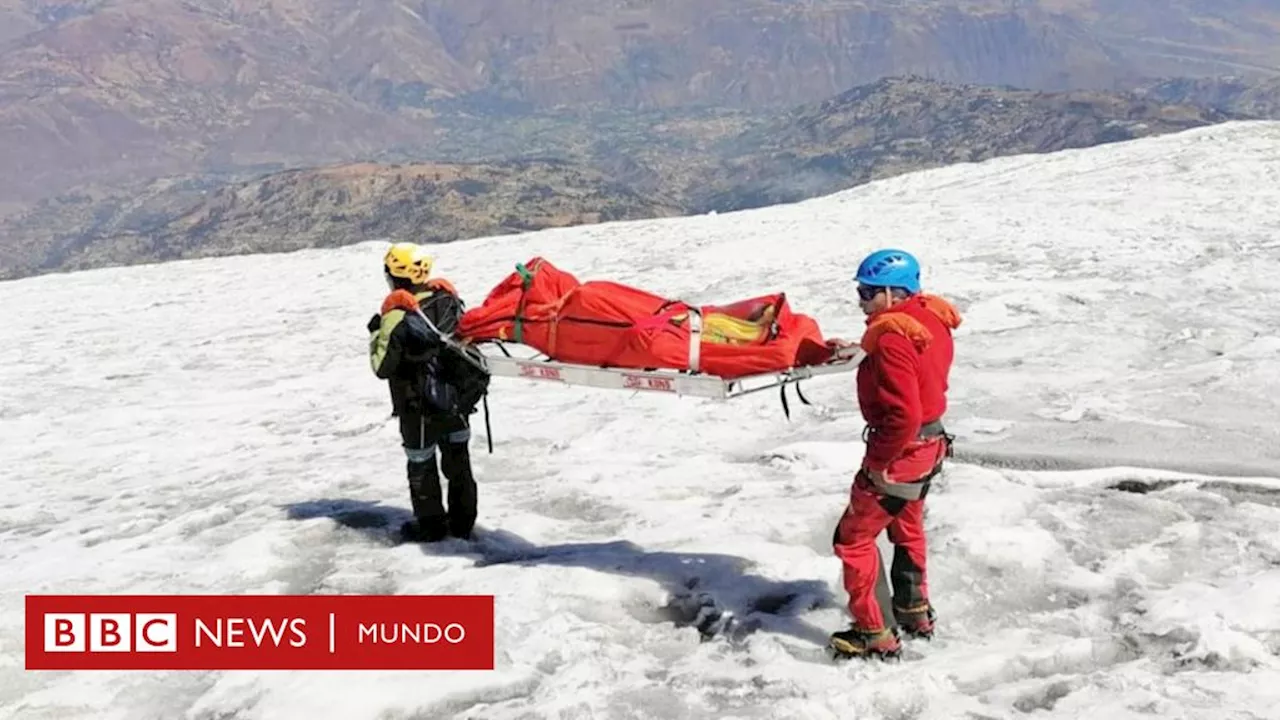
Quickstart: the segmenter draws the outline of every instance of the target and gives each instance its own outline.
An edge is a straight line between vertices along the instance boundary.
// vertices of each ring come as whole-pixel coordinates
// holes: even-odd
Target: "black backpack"
[[[490,374],[484,367],[484,357],[479,351],[472,347],[449,344],[441,347],[438,353],[428,362],[428,370],[425,375],[424,399],[429,409],[435,413],[466,416],[474,413],[487,394],[490,382]]]
[[[459,415],[466,416],[474,413],[487,394],[490,378],[483,356],[477,349],[458,343],[450,337],[438,338],[440,344],[428,360],[424,377],[423,395],[428,411],[434,414]],[[437,293],[422,301],[423,318],[436,318],[433,329],[448,335],[455,330],[464,309],[460,299],[450,293]]]

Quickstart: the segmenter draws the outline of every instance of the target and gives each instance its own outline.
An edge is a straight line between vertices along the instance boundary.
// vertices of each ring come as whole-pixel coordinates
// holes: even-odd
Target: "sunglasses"
[[[884,288],[874,287],[863,285],[859,285],[857,288],[857,292],[860,299],[864,302],[868,302],[875,298],[879,294],[884,291]]]

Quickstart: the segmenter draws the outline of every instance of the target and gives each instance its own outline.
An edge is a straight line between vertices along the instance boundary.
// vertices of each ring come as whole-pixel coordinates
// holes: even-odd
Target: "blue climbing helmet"
[[[921,288],[919,263],[910,253],[896,249],[884,249],[872,253],[865,258],[859,266],[855,278],[860,285],[875,287],[901,288],[912,294],[920,292]]]

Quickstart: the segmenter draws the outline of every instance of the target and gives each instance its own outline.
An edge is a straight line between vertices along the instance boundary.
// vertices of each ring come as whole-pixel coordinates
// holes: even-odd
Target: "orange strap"
[[[458,294],[455,288],[451,282],[444,278],[434,278],[427,281],[425,287],[432,290],[442,290],[456,296]]]
[[[859,344],[867,354],[872,354],[879,348],[879,342],[883,335],[890,332],[901,335],[912,341],[918,351],[923,351],[932,341],[932,334],[918,321],[909,315],[898,312],[887,312],[870,322]],[[919,302],[946,326],[952,330],[960,326],[962,319],[957,309],[947,300],[935,295],[920,295],[905,302]]]
[[[958,328],[962,322],[961,316],[957,309],[950,302],[939,296],[926,294],[920,296],[921,301],[928,310],[938,317],[943,324],[952,329]]]
[[[925,349],[932,341],[932,336],[929,332],[920,322],[908,315],[900,313],[891,313],[874,320],[867,328],[860,343],[863,349],[868,355],[874,354],[879,347],[880,339],[887,333],[895,333],[906,337],[913,342],[918,351]]]
[[[576,292],[576,287],[559,298],[549,309],[550,325],[548,340],[548,350],[547,355],[552,358],[556,357],[556,350],[557,334],[560,312],[571,296]]]
[[[381,314],[385,315],[388,312],[393,309],[401,309],[408,312],[412,312],[419,309],[419,305],[413,294],[403,289],[397,289],[387,295],[381,307]]]

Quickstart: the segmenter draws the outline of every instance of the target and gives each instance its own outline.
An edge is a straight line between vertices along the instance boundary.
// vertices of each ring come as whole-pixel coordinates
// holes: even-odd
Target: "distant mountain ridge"
[[[911,77],[886,79],[787,112],[622,121],[597,138],[561,119],[545,118],[545,125],[518,118],[501,133],[486,130],[486,138],[503,138],[498,155],[529,148],[535,157],[398,165],[363,163],[277,173],[253,179],[212,183],[198,179],[154,183],[126,193],[101,197],[76,196],[42,204],[37,210],[0,225],[0,278],[53,270],[232,253],[280,251],[337,245],[384,237],[408,237],[437,242],[570,224],[738,209],[813,197],[903,172],[1018,153],[1047,152],[1173,132],[1232,118],[1228,113],[1182,105],[1161,104],[1136,94],[1099,92],[1048,93],[944,83]]]
[[[1209,109],[1219,110],[1236,116],[1263,119],[1280,118],[1280,77],[1259,81],[1247,81],[1238,77],[1213,77],[1209,78],[1181,78],[1162,81],[1139,90],[1140,95],[1161,103],[1189,104]]]
[[[950,82],[1018,86],[1041,90],[1128,87],[1144,78],[1232,74],[1280,75],[1280,0],[921,0],[905,3],[882,0],[439,0],[200,0],[0,0],[0,183],[0,204],[37,201],[91,183],[141,182],[160,177],[383,159],[435,157],[445,117],[493,118],[566,108],[669,109],[724,107],[758,110],[813,102],[886,76],[916,74]]]
[[[134,215],[132,227],[126,217],[138,208],[125,206],[119,222],[87,233],[45,236],[45,268],[72,269],[209,256],[287,251],[315,247],[332,247],[377,237],[409,238],[421,242],[445,242],[460,238],[616,220],[677,215],[681,210],[644,197],[588,168],[550,161],[514,161],[497,164],[439,164],[383,165],[362,163],[284,172],[199,193],[158,187],[151,214]]]
[[[732,139],[725,159],[689,190],[693,208],[724,211],[800,200],[905,172],[1014,154],[1039,153],[1092,146],[1189,129],[1240,117],[1229,112],[1187,105],[1158,103],[1133,93],[1082,91],[1053,93],[1005,88],[947,84],[916,77],[887,79],[853,89],[826,101],[803,106]]]

